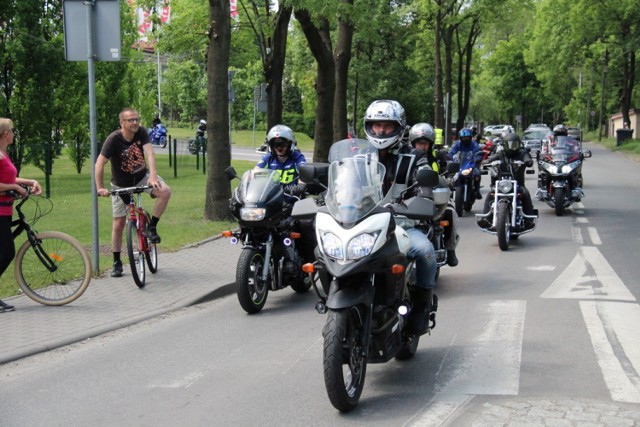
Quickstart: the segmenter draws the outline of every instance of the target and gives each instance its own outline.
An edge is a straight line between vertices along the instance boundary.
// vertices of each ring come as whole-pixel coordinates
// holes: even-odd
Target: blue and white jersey
[[[277,157],[269,153],[265,154],[261,160],[257,163],[257,167],[262,168],[280,171],[280,181],[283,186],[298,183],[299,169],[301,165],[306,164],[305,156],[300,152],[296,150],[284,162],[280,162]]]
[[[479,144],[475,141],[473,141],[469,144],[462,144],[458,139],[454,144],[449,153],[452,159],[456,159],[460,164],[460,169],[462,170],[476,167],[476,163],[479,159],[479,154],[481,151]]]

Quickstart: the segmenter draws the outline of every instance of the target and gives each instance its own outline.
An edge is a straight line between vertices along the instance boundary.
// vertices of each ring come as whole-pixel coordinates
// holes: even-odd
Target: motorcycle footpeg
[[[429,320],[430,322],[428,330],[430,331],[436,327],[436,314],[435,312],[431,312],[429,316]]]

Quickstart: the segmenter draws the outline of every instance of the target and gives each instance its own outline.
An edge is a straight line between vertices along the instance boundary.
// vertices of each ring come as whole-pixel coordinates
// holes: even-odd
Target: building
[[[608,121],[608,138],[616,138],[616,130],[619,129],[624,128],[623,119],[622,113],[618,113],[611,116]],[[635,109],[630,109],[629,114],[630,121],[629,128],[633,130],[633,138],[638,140],[638,130],[640,127],[640,111],[636,111]]]

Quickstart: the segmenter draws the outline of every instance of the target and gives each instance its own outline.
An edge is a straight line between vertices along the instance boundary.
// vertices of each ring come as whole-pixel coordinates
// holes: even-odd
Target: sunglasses
[[[129,123],[136,123],[140,122],[140,118],[139,117],[138,118],[134,118],[124,119]]]

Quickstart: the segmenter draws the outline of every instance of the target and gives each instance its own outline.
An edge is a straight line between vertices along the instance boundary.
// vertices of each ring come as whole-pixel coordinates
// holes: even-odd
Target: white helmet
[[[206,125],[206,120],[202,119],[200,120],[200,124],[205,125]]]
[[[364,121],[364,129],[368,140],[376,149],[384,149],[393,147],[399,143],[403,135],[406,124],[406,117],[404,108],[396,101],[392,100],[376,100],[366,110]],[[394,125],[392,130],[381,133],[373,132],[372,125],[377,122],[390,122]]]
[[[284,141],[286,143],[288,143],[288,147],[286,153],[287,156],[291,154],[296,148],[296,140],[293,131],[286,125],[279,124],[272,127],[267,134],[266,141],[269,147],[271,155],[277,155],[274,149],[274,144]]]
[[[414,149],[416,141],[420,141],[425,140],[429,142],[432,149],[435,141],[435,132],[433,128],[430,124],[426,123],[417,123],[410,128],[409,135],[409,141]]]

